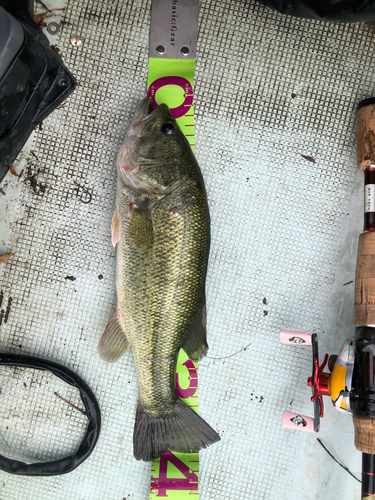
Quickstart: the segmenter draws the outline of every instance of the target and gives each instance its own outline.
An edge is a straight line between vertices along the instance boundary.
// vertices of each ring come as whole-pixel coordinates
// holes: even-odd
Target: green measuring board
[[[148,89],[148,96],[152,99],[153,107],[165,102],[169,107],[172,114],[191,145],[193,152],[195,152],[194,127],[193,84],[195,66],[195,60],[150,58],[149,62]],[[172,450],[164,453],[160,458],[153,460],[151,468],[150,500],[154,500],[158,497],[167,497],[171,500],[190,500],[194,494],[197,499],[199,495],[199,453],[179,453]],[[189,359],[184,350],[180,350],[176,372],[176,387],[178,396],[193,410],[198,412],[198,381],[197,362]]]
[[[195,68],[199,7],[199,0],[152,0],[149,54],[149,69],[147,85],[147,95],[151,98],[153,108],[163,103],[167,104],[178,125],[188,140],[193,152],[195,153],[193,86]],[[151,467],[150,500],[160,497],[167,497],[171,500],[186,500],[199,497],[199,453],[181,453],[169,450],[159,458],[154,460]],[[197,362],[189,359],[184,350],[180,350],[176,370],[176,385],[177,395],[193,410],[198,412],[198,381]]]

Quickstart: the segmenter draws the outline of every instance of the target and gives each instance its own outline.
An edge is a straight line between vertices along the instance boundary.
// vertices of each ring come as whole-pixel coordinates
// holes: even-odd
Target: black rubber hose
[[[78,389],[86,411],[86,415],[89,421],[88,427],[84,438],[75,454],[58,460],[48,462],[29,464],[19,461],[10,459],[4,456],[0,455],[0,470],[16,475],[35,476],[49,476],[65,474],[71,472],[87,459],[92,452],[96,444],[99,437],[101,425],[101,415],[99,405],[93,393],[86,383],[76,374],[68,368],[53,362],[32,357],[0,353],[0,365],[21,367],[49,371],[68,384]]]

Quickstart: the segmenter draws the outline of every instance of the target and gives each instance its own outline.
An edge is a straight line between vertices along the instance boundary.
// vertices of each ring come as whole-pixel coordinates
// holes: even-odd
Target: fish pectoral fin
[[[117,246],[115,245],[119,242],[120,238],[120,221],[116,207],[113,214],[113,215],[111,227],[111,231],[112,243],[115,248]]]
[[[98,353],[103,360],[107,362],[115,362],[127,351],[130,345],[120,324],[118,316],[118,307],[117,304],[115,310],[110,319],[98,346]]]
[[[208,348],[207,340],[206,319],[206,305],[205,301],[192,327],[191,332],[187,339],[185,343],[182,347],[190,358],[198,360],[202,358],[207,354]]]

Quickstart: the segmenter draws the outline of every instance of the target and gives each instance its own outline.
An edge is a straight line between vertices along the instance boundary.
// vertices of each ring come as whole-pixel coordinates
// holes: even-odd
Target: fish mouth
[[[135,111],[132,123],[133,126],[138,124],[146,119],[151,116],[152,112],[153,111],[151,98],[147,97],[146,97],[139,103]]]
[[[156,116],[164,110],[168,108],[166,104],[161,104],[154,108],[153,107],[151,98],[147,97],[140,102],[135,111],[133,119],[131,124],[133,129],[139,129],[139,125],[143,126],[149,121],[154,120]]]

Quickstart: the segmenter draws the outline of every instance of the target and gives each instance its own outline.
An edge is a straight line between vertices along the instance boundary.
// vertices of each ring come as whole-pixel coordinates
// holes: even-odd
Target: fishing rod
[[[354,307],[355,335],[346,340],[338,355],[325,355],[323,362],[319,365],[318,342],[318,334],[285,330],[280,330],[280,339],[283,344],[312,345],[313,365],[312,374],[307,381],[312,390],[311,400],[314,404],[314,418],[286,411],[283,413],[282,424],[284,428],[295,428],[309,432],[319,432],[320,420],[324,416],[323,396],[330,396],[335,409],[352,415],[355,433],[355,447],[362,452],[362,499],[375,498],[375,440],[375,268],[375,97],[361,102],[357,114],[357,151],[358,167],[365,175],[364,206],[364,232],[359,236],[355,280],[355,302]],[[323,371],[327,364],[328,372]]]

